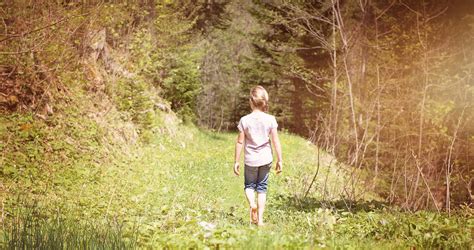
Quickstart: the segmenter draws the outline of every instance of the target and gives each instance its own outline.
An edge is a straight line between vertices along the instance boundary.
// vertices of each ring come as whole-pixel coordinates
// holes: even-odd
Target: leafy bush
[[[154,103],[150,93],[147,92],[149,87],[147,83],[140,79],[120,79],[111,94],[120,111],[124,111],[128,112],[131,116],[132,121],[136,124],[140,126],[144,129],[149,129],[153,125],[154,109]]]

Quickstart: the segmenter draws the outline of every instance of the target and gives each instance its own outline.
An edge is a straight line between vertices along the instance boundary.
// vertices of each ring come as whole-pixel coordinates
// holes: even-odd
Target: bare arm
[[[282,163],[283,165],[282,154],[281,144],[280,142],[277,130],[277,128],[273,128],[272,130],[271,128],[271,139],[273,143],[274,148],[277,154],[277,160],[276,169],[277,173],[280,173],[282,170]]]
[[[240,174],[239,167],[239,163],[242,149],[245,138],[245,134],[244,132],[240,132],[237,138],[237,140],[235,145],[235,149],[234,168],[234,172],[237,176]]]

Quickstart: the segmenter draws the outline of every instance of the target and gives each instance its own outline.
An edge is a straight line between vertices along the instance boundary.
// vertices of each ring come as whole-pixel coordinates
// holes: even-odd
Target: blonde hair
[[[268,111],[268,103],[269,97],[268,92],[261,86],[260,85],[253,87],[250,91],[250,99],[251,105],[255,108],[257,108],[263,111]]]

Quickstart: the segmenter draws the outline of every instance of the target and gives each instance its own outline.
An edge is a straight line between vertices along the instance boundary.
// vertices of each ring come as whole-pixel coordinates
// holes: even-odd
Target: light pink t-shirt
[[[256,167],[266,165],[272,162],[273,159],[270,138],[271,129],[278,127],[275,117],[266,113],[258,111],[255,111],[241,118],[237,127],[240,131],[245,133],[244,159],[245,165]]]

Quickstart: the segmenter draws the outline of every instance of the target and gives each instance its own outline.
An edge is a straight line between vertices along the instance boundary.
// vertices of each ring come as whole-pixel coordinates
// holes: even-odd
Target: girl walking
[[[242,117],[238,125],[239,133],[235,147],[235,155],[234,172],[238,177],[240,174],[240,165],[239,163],[242,147],[244,148],[244,161],[245,165],[244,172],[245,181],[244,186],[245,194],[250,206],[250,218],[251,222],[260,226],[264,226],[263,215],[265,207],[267,187],[269,174],[273,159],[271,144],[273,143],[277,156],[277,160],[275,168],[277,174],[282,173],[282,159],[281,146],[278,135],[277,130],[278,125],[274,116],[267,114],[269,97],[267,91],[261,86],[257,86],[251,89],[249,101],[252,112]],[[255,203],[255,191],[257,194],[257,200]]]

